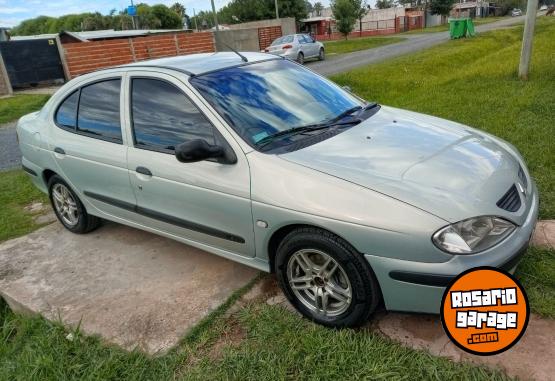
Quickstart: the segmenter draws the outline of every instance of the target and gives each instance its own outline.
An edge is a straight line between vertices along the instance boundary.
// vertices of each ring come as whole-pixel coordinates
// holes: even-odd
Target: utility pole
[[[214,21],[216,30],[217,33],[219,31],[219,27],[217,17],[216,8],[215,10],[214,0],[211,0],[211,4],[214,17]]]
[[[522,46],[519,68],[519,78],[526,80],[528,79],[529,70],[531,58],[533,41],[534,31],[537,13],[538,4],[538,0],[528,0],[527,7],[525,23]]]
[[[137,29],[135,21],[135,16],[133,15],[131,16],[132,20],[132,25],[134,30]],[[133,1],[134,0],[131,0],[131,4],[132,8],[134,6]]]
[[[279,0],[275,0],[275,5],[276,19],[279,19],[278,1]]]
[[[194,18],[195,24],[195,29],[197,33],[199,31],[197,21],[196,13],[194,7],[193,9]]]

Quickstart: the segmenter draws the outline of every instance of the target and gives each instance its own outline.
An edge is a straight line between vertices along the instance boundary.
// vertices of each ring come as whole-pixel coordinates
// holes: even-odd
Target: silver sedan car
[[[364,323],[382,300],[389,310],[438,313],[444,289],[457,274],[477,266],[493,266],[513,271],[526,250],[538,213],[539,194],[520,154],[511,144],[478,130],[457,123],[362,100],[323,77],[292,61],[261,53],[217,53],[158,59],[94,72],[73,79],[52,96],[42,110],[22,117],[17,126],[23,167],[37,187],[48,194],[61,224],[74,233],[89,233],[103,218],[162,235],[261,270],[275,273],[287,298],[304,316],[326,326],[355,326]]]
[[[294,34],[280,37],[273,41],[269,47],[265,49],[265,52],[281,56],[297,62],[303,64],[305,60],[315,58],[319,60],[325,60],[325,52],[324,45],[320,42],[316,41],[313,37],[307,34]]]

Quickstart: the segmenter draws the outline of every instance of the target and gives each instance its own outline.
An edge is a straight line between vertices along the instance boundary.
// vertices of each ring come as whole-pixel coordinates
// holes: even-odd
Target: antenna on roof
[[[241,58],[243,62],[249,62],[247,58],[236,50],[230,46],[225,43],[222,44],[225,46],[240,57]]]

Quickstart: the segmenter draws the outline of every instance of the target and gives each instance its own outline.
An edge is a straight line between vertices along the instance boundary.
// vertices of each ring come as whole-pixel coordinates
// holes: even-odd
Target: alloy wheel
[[[291,289],[299,301],[310,310],[320,315],[330,317],[337,316],[345,312],[349,307],[352,301],[352,287],[345,271],[340,264],[329,255],[320,250],[312,249],[304,249],[296,252],[290,257],[287,267],[287,279]]]
[[[56,211],[65,224],[71,226],[75,226],[79,221],[79,213],[78,209],[77,204],[73,196],[69,190],[64,184],[56,183],[52,189],[52,197]]]

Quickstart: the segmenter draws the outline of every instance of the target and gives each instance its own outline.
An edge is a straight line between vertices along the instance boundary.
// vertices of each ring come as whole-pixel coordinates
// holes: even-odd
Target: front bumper
[[[364,255],[372,267],[379,281],[387,310],[433,313],[439,313],[442,297],[446,287],[457,275],[471,268],[483,266],[489,266],[503,269],[509,272],[514,272],[519,262],[526,251],[537,221],[539,206],[539,197],[535,183],[533,182],[531,195],[529,197],[529,208],[525,222],[520,226],[504,241],[492,248],[473,255],[454,255],[451,260],[441,263],[430,263],[414,262],[370,255]]]

